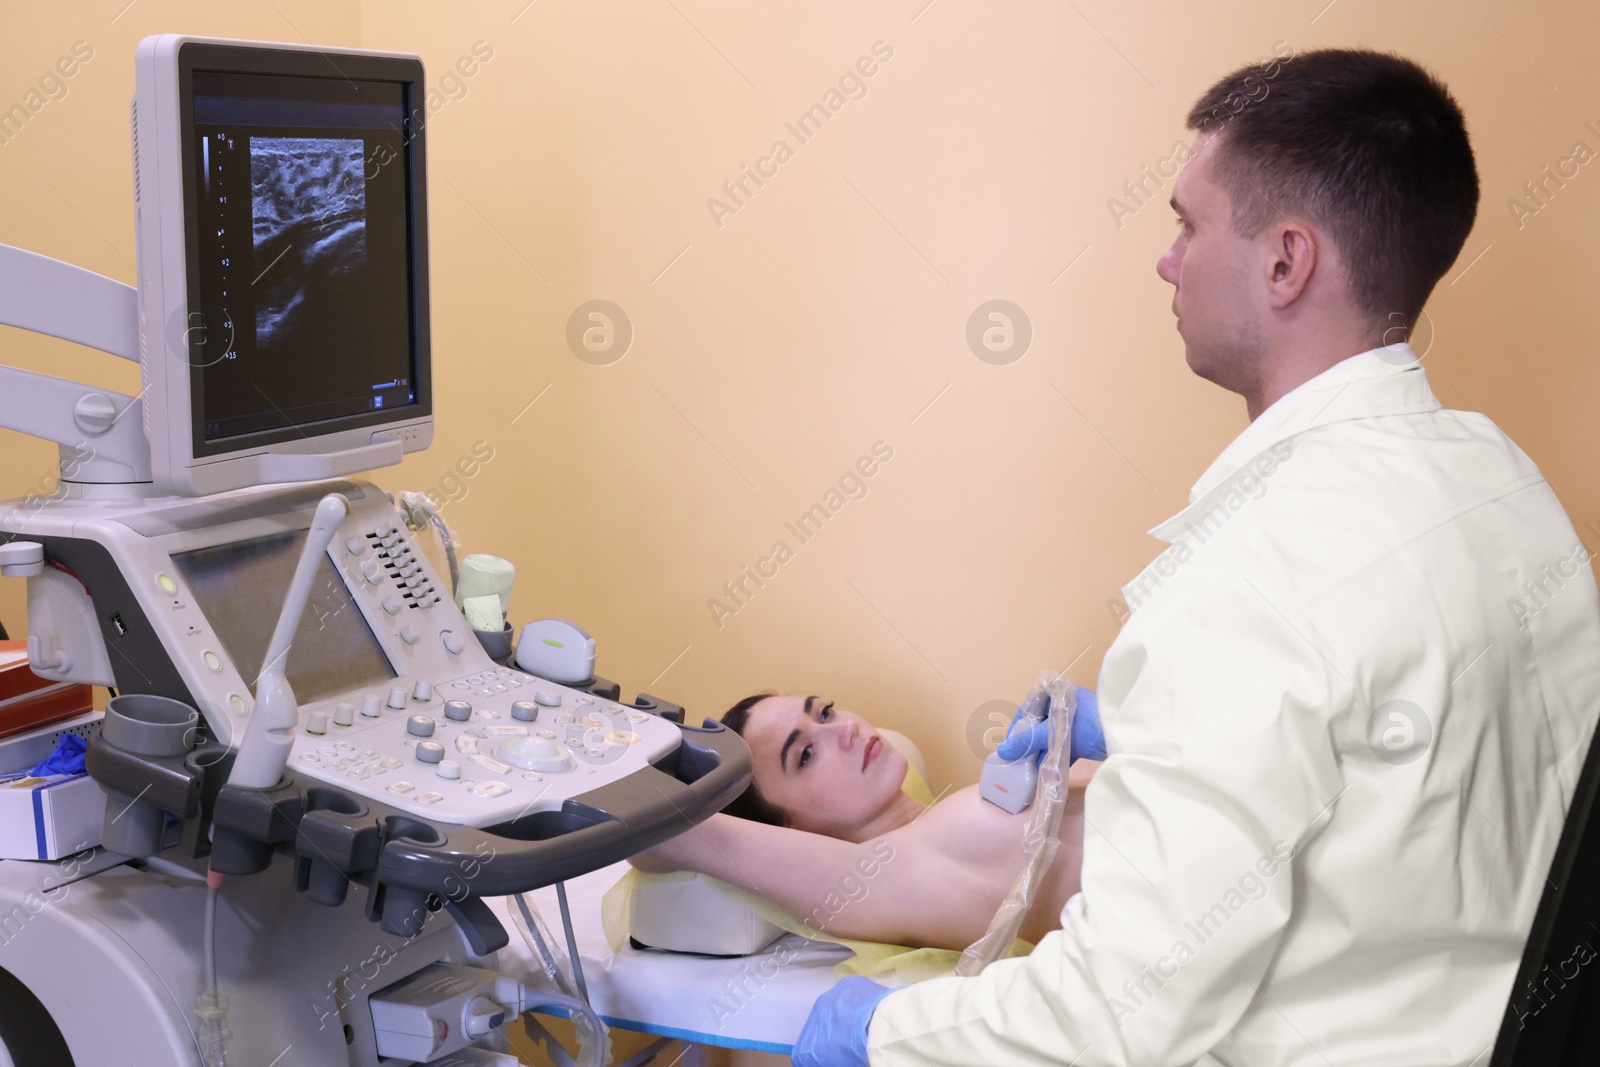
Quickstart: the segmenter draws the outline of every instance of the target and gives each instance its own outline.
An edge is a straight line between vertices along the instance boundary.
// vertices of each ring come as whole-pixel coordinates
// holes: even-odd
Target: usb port
[[[109,622],[116,632],[117,636],[122,637],[127,635],[128,629],[120,613],[114,613],[109,617]]]

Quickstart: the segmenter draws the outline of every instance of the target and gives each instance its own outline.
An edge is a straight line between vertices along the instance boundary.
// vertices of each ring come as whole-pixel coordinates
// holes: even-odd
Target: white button
[[[303,761],[313,763],[320,762],[320,758],[318,755],[310,753],[303,753],[298,758]]]
[[[471,685],[465,681],[458,681],[453,684],[453,688],[464,691],[470,689]]]
[[[375,584],[380,579],[382,571],[381,565],[373,558],[368,558],[361,563],[360,570],[363,577],[369,584]]]
[[[502,668],[497,668],[496,673],[503,677],[508,677],[514,673],[510,668],[500,667]]]
[[[334,744],[336,748],[346,751],[354,751],[354,747],[349,741],[339,741]]]
[[[242,715],[247,714],[248,710],[248,706],[243,698],[238,694],[229,694],[228,699],[231,709],[234,713]]]
[[[636,723],[644,723],[649,717],[646,713],[640,712],[632,712],[627,717],[630,721]]]
[[[420,634],[415,628],[408,624],[400,626],[399,635],[405,643],[409,645],[414,644],[419,640]]]
[[[213,651],[207,650],[203,652],[203,660],[206,666],[213,671],[220,671],[222,667],[220,657]]]
[[[509,765],[486,755],[477,754],[470,757],[477,764],[497,773],[504,774],[511,769]]]
[[[412,700],[419,702],[429,702],[432,698],[432,684],[425,681],[417,681],[413,687],[412,694]]]
[[[334,714],[334,723],[343,726],[349,726],[353,724],[355,710],[354,705],[348,702],[339,702],[336,707]]]
[[[403,794],[411,791],[415,788],[413,784],[407,781],[397,781],[387,786],[387,791],[397,794]]]
[[[398,710],[407,707],[407,693],[405,689],[397,686],[392,688],[389,692],[387,702],[387,707]]]
[[[376,694],[368,694],[363,700],[361,711],[363,716],[376,718],[380,715],[382,704],[382,699]]]
[[[541,705],[549,707],[560,707],[562,703],[560,692],[544,689],[540,689],[535,691],[534,698],[535,702]]]
[[[362,538],[352,536],[345,541],[345,546],[348,553],[352,555],[359,556],[365,548]]]
[[[529,732],[526,727],[518,725],[487,726],[483,731],[486,735],[497,736],[518,736],[525,735]]]
[[[510,792],[512,787],[503,782],[493,780],[479,783],[469,787],[468,791],[476,795],[491,798],[502,796]]]
[[[314,712],[309,715],[306,726],[307,733],[321,736],[327,732],[328,724],[328,715],[324,712]]]
[[[464,638],[452,630],[444,630],[441,635],[442,642],[447,651],[453,655],[459,654],[465,647]],[[457,688],[469,688],[464,683],[456,682]]]
[[[416,799],[418,803],[429,805],[436,803],[444,798],[438,793],[430,791],[419,795]]]
[[[391,615],[397,614],[402,606],[402,602],[400,598],[394,594],[390,594],[383,599],[381,603],[384,611]]]
[[[456,737],[454,742],[456,750],[461,753],[469,755],[478,752],[478,739],[464,734]]]
[[[341,751],[331,745],[322,745],[318,751],[323,755],[332,758],[337,758],[341,756]]]
[[[437,776],[443,779],[452,780],[459,779],[461,772],[460,764],[456,761],[447,759],[440,762],[436,770]]]
[[[526,772],[522,774],[522,779],[535,782],[543,781],[543,777],[539,774],[535,772]]]

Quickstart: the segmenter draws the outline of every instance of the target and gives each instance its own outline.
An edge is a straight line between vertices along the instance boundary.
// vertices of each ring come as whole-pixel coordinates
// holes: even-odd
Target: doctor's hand
[[[864,977],[845,977],[817,1000],[792,1050],[791,1057],[794,1067],[868,1067],[866,1047],[868,1027],[876,1005],[892,991]]]
[[[1107,756],[1096,692],[1080,686],[1076,688],[1076,708],[1071,727],[1070,762],[1081,758],[1104,760]],[[1023,711],[1019,708],[1008,729],[1008,736],[996,751],[1003,760],[1015,761],[1032,754],[1041,754],[1049,748],[1049,720],[1038,723],[1030,729],[1017,729]]]

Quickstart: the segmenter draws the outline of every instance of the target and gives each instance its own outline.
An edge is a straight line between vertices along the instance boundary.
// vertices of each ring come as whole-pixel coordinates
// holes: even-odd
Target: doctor
[[[1370,51],[1324,50],[1229,74],[1202,96],[1186,120],[1199,134],[1172,196],[1181,231],[1159,262],[1193,372],[1243,397],[1251,423],[1195,483],[1186,508],[1151,532],[1170,546],[1123,590],[1132,614],[1104,660],[1098,692],[1109,756],[1086,793],[1082,889],[1029,957],[997,961],[978,977],[935,979],[894,992],[851,978],[820,999],[795,1048],[795,1064],[927,1067],[1016,1064],[1135,1065],[1474,1064],[1492,1045],[1600,707],[1600,604],[1586,547],[1533,462],[1482,413],[1443,409],[1405,337],[1472,229],[1479,187],[1461,112],[1444,87],[1410,61]]]

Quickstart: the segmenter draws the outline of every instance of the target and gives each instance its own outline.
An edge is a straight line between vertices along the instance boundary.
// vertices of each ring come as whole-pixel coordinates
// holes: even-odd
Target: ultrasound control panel
[[[303,707],[300,730],[288,766],[295,774],[319,778],[437,821],[485,826],[544,810],[558,810],[565,800],[654,763],[679,744],[678,727],[659,716],[564,687],[509,668],[496,667],[435,684],[419,679]]]
[[[109,552],[215,740],[236,746],[254,708],[254,686],[317,503],[329,491],[344,495],[350,507],[316,573],[284,667],[301,711],[287,771],[340,786],[433,822],[488,827],[546,809],[659,762],[682,743],[679,727],[659,716],[497,664],[490,658],[386,495],[367,482],[343,480],[296,487],[262,486],[196,500],[137,505],[128,508],[53,506],[34,520],[71,537],[96,541]]]

